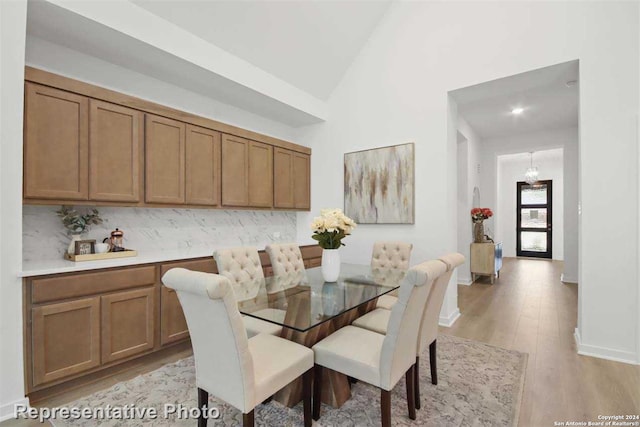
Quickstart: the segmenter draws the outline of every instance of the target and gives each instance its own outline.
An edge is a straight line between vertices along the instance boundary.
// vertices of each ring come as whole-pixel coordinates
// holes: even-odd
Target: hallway
[[[529,353],[523,400],[519,417],[519,426],[552,426],[555,421],[598,421],[598,415],[627,415],[640,413],[640,366],[636,366],[578,355],[573,334],[576,326],[577,312],[578,284],[563,284],[559,279],[563,266],[563,262],[529,259],[505,258],[500,277],[493,286],[483,280],[470,286],[458,285],[459,305],[462,315],[452,328],[441,328],[440,332]]]

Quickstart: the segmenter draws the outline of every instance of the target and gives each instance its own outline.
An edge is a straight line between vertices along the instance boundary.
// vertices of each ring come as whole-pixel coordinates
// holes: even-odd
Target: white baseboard
[[[459,308],[456,308],[448,317],[440,316],[439,319],[439,325],[445,327],[451,327],[461,315]]]
[[[473,282],[474,281],[470,278],[466,279],[458,278],[458,284],[461,285],[470,286]]]
[[[7,420],[11,419],[15,419],[15,413],[14,409],[16,405],[29,405],[29,399],[25,397],[25,398],[0,406],[0,423]]]
[[[578,284],[578,282],[577,278],[572,278],[567,276],[563,273],[560,278],[561,282],[567,283]]]
[[[619,350],[596,346],[588,345],[582,343],[579,329],[575,328],[574,333],[578,354],[593,357],[619,362],[636,365],[640,365],[637,355],[633,352]]]

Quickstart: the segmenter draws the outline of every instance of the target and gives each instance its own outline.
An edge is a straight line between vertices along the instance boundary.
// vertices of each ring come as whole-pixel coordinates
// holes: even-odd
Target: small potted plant
[[[481,243],[485,241],[484,226],[483,221],[493,216],[493,211],[489,208],[473,208],[470,213],[473,224],[473,233],[474,243]]]
[[[67,249],[67,254],[74,254],[75,250],[75,242],[81,239],[81,235],[89,230],[90,226],[100,224],[104,221],[100,217],[97,209],[93,208],[89,210],[83,215],[78,212],[71,206],[63,205],[56,213],[61,219],[64,226],[72,237],[71,241]]]
[[[313,232],[312,238],[323,248],[322,261],[322,270],[323,276],[326,282],[334,282],[338,279],[340,271],[340,263],[339,248],[345,244],[341,242],[346,236],[350,235],[352,231],[356,226],[355,221],[345,215],[341,209],[323,209],[320,216],[315,218],[311,224],[311,228]]]

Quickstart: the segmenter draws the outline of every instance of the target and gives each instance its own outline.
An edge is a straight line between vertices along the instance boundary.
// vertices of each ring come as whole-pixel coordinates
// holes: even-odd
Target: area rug
[[[447,335],[439,335],[438,340],[438,386],[431,385],[428,354],[420,359],[422,409],[417,411],[417,421],[408,419],[404,379],[394,387],[392,395],[392,408],[393,426],[516,426],[524,383],[527,354]],[[164,405],[168,403],[189,408],[197,406],[193,357],[189,357],[75,401],[63,406],[71,408],[122,407],[134,404],[138,408],[156,407],[159,415],[156,419],[100,419],[50,420],[56,426],[84,426],[93,425],[105,427],[128,426],[192,426],[196,424],[194,419],[179,419],[174,415],[163,419]],[[320,420],[313,426],[374,426],[380,424],[380,390],[358,381],[352,388],[352,398],[339,409],[323,405]],[[291,409],[273,401],[256,407],[255,421],[258,426],[302,426],[302,404]],[[242,424],[242,415],[237,409],[211,398],[208,406],[219,408],[220,418],[209,420],[208,426],[237,426]]]

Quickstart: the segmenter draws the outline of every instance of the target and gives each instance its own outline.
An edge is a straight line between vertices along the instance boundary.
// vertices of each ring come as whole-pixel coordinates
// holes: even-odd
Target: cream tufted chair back
[[[233,287],[237,300],[242,301],[255,297],[257,291],[260,287],[261,281],[265,279],[257,249],[253,247],[238,247],[236,248],[222,249],[214,252],[214,256],[219,274],[229,279]]]
[[[168,287],[176,290],[181,305],[185,315],[192,343],[195,363],[197,387],[204,389],[233,406],[245,412],[252,410],[255,403],[255,381],[253,361],[250,351],[246,332],[229,279],[221,275],[191,271],[181,268],[175,268],[168,271],[162,278],[162,282]]]
[[[400,269],[405,270],[409,269],[411,253],[413,245],[409,243],[401,242],[374,242],[371,264],[372,270],[379,269]]]
[[[392,308],[387,329],[382,348],[380,361],[381,375],[381,387],[389,391],[414,363],[417,349],[417,338],[420,332],[420,321],[423,315],[425,305],[434,281],[446,271],[445,264],[438,260],[432,260],[420,264],[410,269],[400,285],[398,301]]]
[[[419,348],[417,354],[421,354],[424,349],[437,338],[438,332],[438,326],[440,313],[448,285],[454,270],[465,261],[464,255],[457,253],[450,253],[438,259],[446,266],[446,272],[437,278],[434,282],[432,291],[427,300],[421,324],[421,330],[418,344]]]
[[[300,249],[297,244],[274,244],[272,245],[266,245],[266,251],[270,258],[274,276],[286,276],[305,271],[304,263]]]

